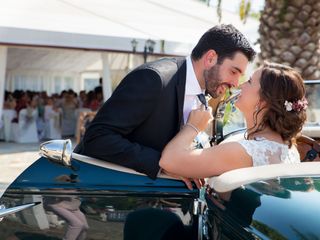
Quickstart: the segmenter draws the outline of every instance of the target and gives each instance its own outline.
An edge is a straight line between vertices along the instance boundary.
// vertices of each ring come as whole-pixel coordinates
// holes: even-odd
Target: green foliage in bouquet
[[[227,103],[225,110],[225,112],[223,122],[223,126],[224,126],[228,123],[232,113],[232,108],[233,108],[231,103],[229,103],[231,102]]]
[[[225,126],[228,122],[231,116],[233,107],[231,102],[228,102],[225,107],[223,121],[223,126]],[[230,97],[231,93],[232,92],[228,91],[225,94],[224,100],[225,99],[226,99]]]

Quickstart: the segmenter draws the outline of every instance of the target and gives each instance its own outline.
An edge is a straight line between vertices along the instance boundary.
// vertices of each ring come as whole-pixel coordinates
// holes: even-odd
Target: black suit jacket
[[[176,135],[180,128],[183,117],[183,107],[186,77],[186,62],[184,58],[170,59],[167,58],[142,65],[131,72],[124,78],[115,90],[112,95],[104,104],[86,130],[85,134],[80,144],[76,147],[75,152],[114,163],[131,168],[139,172],[147,174],[150,178],[155,179],[160,169],[159,164],[161,152],[167,143]]]

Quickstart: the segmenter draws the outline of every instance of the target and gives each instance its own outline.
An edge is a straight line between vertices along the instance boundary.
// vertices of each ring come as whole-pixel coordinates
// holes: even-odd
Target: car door
[[[145,176],[116,170],[105,167],[103,162],[99,165],[76,159],[72,159],[72,167],[67,167],[53,162],[44,157],[41,157],[12,182],[1,197],[1,203],[2,209],[0,214],[3,218],[0,224],[0,233],[1,239],[118,239],[124,239],[124,227],[127,226],[125,236],[132,236],[138,232],[145,234],[149,234],[159,231],[165,231],[167,225],[179,223],[183,227],[177,230],[186,231],[191,239],[197,239],[198,217],[193,214],[195,200],[198,196],[198,190],[189,191],[181,181],[170,179],[160,178],[154,181]],[[131,214],[130,223],[126,222],[128,214]],[[159,224],[165,226],[160,229],[156,228]],[[135,232],[131,230],[134,225]]]

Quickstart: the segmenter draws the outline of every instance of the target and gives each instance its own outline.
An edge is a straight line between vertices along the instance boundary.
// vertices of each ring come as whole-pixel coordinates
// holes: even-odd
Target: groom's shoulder
[[[155,71],[162,77],[169,77],[170,75],[174,75],[178,70],[182,64],[185,59],[186,58],[162,58],[155,61],[147,63],[144,67],[145,69],[149,69]]]
[[[166,71],[171,70],[177,70],[180,64],[185,58],[171,58],[165,57],[167,58],[163,58],[150,62],[148,62],[136,68],[136,70],[148,69],[157,71],[158,72]]]

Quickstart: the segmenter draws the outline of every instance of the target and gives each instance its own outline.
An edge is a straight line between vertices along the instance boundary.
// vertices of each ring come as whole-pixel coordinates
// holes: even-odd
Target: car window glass
[[[237,130],[245,128],[245,123],[243,115],[238,109],[233,106],[232,109],[232,113],[227,116],[225,116],[226,118],[224,121],[223,134],[224,136]]]
[[[320,94],[320,84],[306,84],[306,97],[308,101],[307,117],[306,126],[319,125],[320,125],[320,100],[319,102]]]

